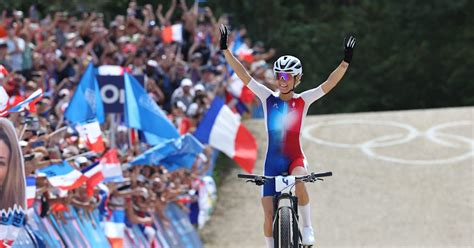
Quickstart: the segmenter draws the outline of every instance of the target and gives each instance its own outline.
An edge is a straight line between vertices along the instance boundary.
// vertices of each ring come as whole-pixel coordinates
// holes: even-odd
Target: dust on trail
[[[310,171],[333,171],[334,176],[321,183],[308,185],[312,207],[312,219],[318,247],[474,247],[474,107],[351,114],[308,116],[304,125],[307,129],[308,137],[302,137],[301,141],[310,166]],[[217,206],[213,217],[201,233],[206,247],[264,247],[262,226],[263,220],[260,202],[260,188],[237,179],[236,175],[241,169],[235,168],[227,176],[224,184],[220,186]],[[262,173],[266,140],[264,124],[262,120],[250,120],[245,123],[256,137],[259,147],[259,156],[254,172]],[[389,124],[398,122],[402,127]],[[411,139],[402,140],[410,135]],[[367,141],[373,142],[367,146]]]

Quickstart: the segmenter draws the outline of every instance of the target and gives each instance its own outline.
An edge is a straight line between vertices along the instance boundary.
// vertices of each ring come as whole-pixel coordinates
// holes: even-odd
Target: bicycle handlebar
[[[274,180],[276,176],[263,176],[251,174],[237,174],[238,178],[249,179],[248,182],[253,182],[257,184],[257,185],[261,185],[266,182],[264,181],[270,180]],[[312,173],[307,175],[301,176],[296,176],[295,178],[296,180],[300,180],[306,182],[314,182],[318,180],[323,180],[322,177],[327,177],[332,176],[332,172],[325,172],[321,173]]]

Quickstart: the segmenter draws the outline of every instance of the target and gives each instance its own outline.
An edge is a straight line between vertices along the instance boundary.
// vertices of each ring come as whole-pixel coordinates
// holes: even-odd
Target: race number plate
[[[292,187],[295,183],[295,177],[293,176],[277,176],[275,179],[275,191],[278,192],[283,192],[281,193],[289,192]]]

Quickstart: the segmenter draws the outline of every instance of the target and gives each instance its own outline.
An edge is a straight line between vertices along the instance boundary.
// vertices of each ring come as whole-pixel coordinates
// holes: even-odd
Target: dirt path
[[[309,186],[312,208],[312,218],[316,233],[317,247],[473,247],[474,219],[474,107],[354,114],[328,115],[307,118],[302,143],[312,171],[333,171],[334,176],[321,183]],[[260,204],[260,190],[256,186],[243,183],[234,176],[241,171],[235,168],[228,176],[226,183],[219,188],[219,199],[214,216],[202,232],[206,247],[264,247],[262,232],[262,212]],[[250,121],[245,124],[255,135],[260,146],[255,173],[261,173],[266,139],[262,121]]]

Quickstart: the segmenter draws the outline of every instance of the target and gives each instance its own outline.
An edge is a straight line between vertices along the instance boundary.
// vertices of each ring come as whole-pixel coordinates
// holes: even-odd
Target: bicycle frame
[[[290,245],[292,243],[293,247],[299,248],[299,244],[302,239],[301,231],[300,231],[298,223],[299,218],[298,213],[298,198],[294,194],[294,190],[297,180],[308,183],[309,182],[315,182],[319,180],[323,180],[322,177],[332,176],[332,172],[326,172],[322,173],[313,173],[302,176],[283,175],[285,176],[262,176],[250,174],[238,174],[238,178],[247,179],[247,182],[252,182],[259,186],[264,185],[267,180],[275,180],[275,190],[277,194],[273,196],[273,229],[274,243],[275,247],[280,247],[280,241],[284,244]],[[279,217],[280,211],[284,217],[282,221],[287,224],[281,224],[283,231],[287,238],[291,237],[291,242],[287,239],[280,239],[279,235],[280,233],[280,221]],[[286,219],[291,217],[291,226],[287,226],[290,219]]]

